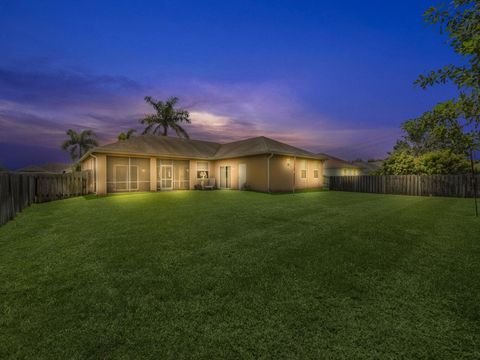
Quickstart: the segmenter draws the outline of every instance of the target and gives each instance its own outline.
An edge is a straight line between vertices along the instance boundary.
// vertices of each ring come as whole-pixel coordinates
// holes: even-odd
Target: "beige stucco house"
[[[92,190],[98,194],[139,191],[156,191],[194,189],[196,184],[207,184],[214,181],[218,189],[248,189],[266,192],[294,191],[299,189],[318,188],[323,187],[323,164],[325,157],[264,137],[259,137],[223,144],[212,142],[151,135],[142,135],[95,148],[83,156],[80,161],[82,170],[92,170],[95,179]]]
[[[352,176],[361,175],[361,168],[357,165],[352,163],[330,155],[321,153],[316,155],[323,157],[325,159],[324,166],[324,176],[330,177],[331,176]]]

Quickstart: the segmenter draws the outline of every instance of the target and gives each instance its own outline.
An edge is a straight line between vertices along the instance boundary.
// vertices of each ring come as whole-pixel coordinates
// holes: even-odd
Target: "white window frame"
[[[173,190],[174,186],[174,179],[173,162],[170,164],[161,164],[160,167],[160,175],[159,179],[160,183],[160,189],[163,190]],[[163,169],[170,168],[171,174],[171,178],[169,179],[163,177]],[[171,181],[171,186],[169,187],[163,187],[163,181],[165,181],[167,180]]]
[[[210,176],[210,166],[209,161],[197,161],[196,164],[196,178],[197,180],[201,180],[204,178],[198,177],[198,172],[201,171],[207,171],[208,176],[206,177],[209,178]],[[199,163],[205,163],[206,165],[206,170],[204,169],[199,170]]]
[[[305,180],[306,180],[308,175],[307,173],[308,163],[307,165],[307,160],[301,160],[300,165],[300,179]]]
[[[218,167],[218,180],[219,188],[224,189],[231,189],[232,187],[232,166],[230,165],[223,165]],[[227,186],[223,187],[221,186],[222,172],[222,168],[226,169],[225,170],[225,185]],[[229,171],[227,171],[227,168],[229,168]],[[226,175],[228,174],[229,176]]]

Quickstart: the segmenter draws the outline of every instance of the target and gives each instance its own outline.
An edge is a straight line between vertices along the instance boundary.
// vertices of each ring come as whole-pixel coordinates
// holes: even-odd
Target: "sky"
[[[415,0],[391,1],[380,0],[306,1],[207,1],[47,1],[0,0],[0,165],[12,169],[33,164],[69,161],[68,154],[60,149],[67,129],[93,129],[98,135],[100,144],[113,143],[120,132],[130,128],[143,129],[138,120],[153,110],[142,100],[148,95],[163,100],[171,96],[180,97],[179,107],[190,111],[192,123],[185,127],[192,138],[225,142],[263,135],[315,152],[325,152],[348,160],[384,158],[401,134],[400,124],[425,112],[435,104],[454,96],[453,88],[439,87],[424,91],[412,85],[418,75],[458,60],[436,28],[423,23],[422,12],[439,1]]]

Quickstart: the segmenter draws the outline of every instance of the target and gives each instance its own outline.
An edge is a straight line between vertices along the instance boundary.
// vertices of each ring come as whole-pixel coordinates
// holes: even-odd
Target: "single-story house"
[[[26,173],[36,173],[57,174],[68,173],[72,172],[73,165],[65,163],[46,163],[48,164],[36,165],[32,165],[21,168],[15,171]]]
[[[324,165],[324,176],[352,176],[361,175],[361,168],[358,166],[352,163],[330,155],[321,153],[323,154],[316,154],[325,158],[326,158]]]
[[[81,170],[91,170],[94,175],[94,191],[98,194],[139,191],[158,191],[184,189],[194,189],[195,185],[215,182],[216,187],[223,189],[247,189],[266,192],[294,191],[298,189],[319,188],[323,187],[323,163],[326,157],[265,137],[258,137],[222,144],[213,142],[152,135],[141,135],[92,149],[80,159]]]
[[[370,175],[379,169],[382,165],[383,164],[383,160],[376,160],[372,161],[355,161],[352,163],[360,168],[360,175]]]

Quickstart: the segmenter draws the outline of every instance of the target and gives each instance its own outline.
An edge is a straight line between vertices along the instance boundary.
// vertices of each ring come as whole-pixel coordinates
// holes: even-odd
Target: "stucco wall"
[[[270,160],[270,191],[274,192],[287,191],[293,191],[294,189],[321,188],[323,185],[323,162],[318,160],[304,159],[296,158],[289,156],[274,155]],[[239,164],[246,164],[246,183],[250,189],[257,191],[269,191],[268,177],[268,161],[269,155],[258,155],[245,157],[212,161],[208,161],[209,165],[209,177],[215,177],[217,187],[220,186],[220,167],[225,166],[231,166],[231,189],[239,189]],[[97,154],[96,167],[96,174],[97,194],[106,194],[107,190],[107,156],[104,154]],[[157,158],[143,157],[150,159],[150,182],[149,189],[155,192],[157,181]],[[190,189],[193,189],[196,184],[200,183],[200,179],[197,179],[197,160],[190,160],[189,165]],[[89,158],[82,163],[82,168],[87,168],[92,166],[93,163]],[[306,178],[302,178],[302,164],[306,163]],[[314,178],[314,170],[318,170],[318,178]]]
[[[320,160],[303,159],[295,158],[295,189],[304,189],[319,188],[323,186],[323,164]],[[302,178],[302,164],[305,160],[306,166],[306,178]],[[318,169],[318,176],[316,179],[314,176],[314,171]]]
[[[218,187],[220,184],[220,167],[225,166],[231,166],[231,189],[239,189],[239,164],[246,164],[246,183],[252,190],[259,191],[267,191],[267,155],[260,155],[258,156],[254,156],[237,158],[220,160],[213,162],[214,170],[213,174],[216,179],[217,185]]]
[[[99,154],[97,155],[96,164],[96,185],[97,191],[96,191],[98,195],[105,195],[107,192],[107,163],[106,158],[107,158],[105,154]]]
[[[205,160],[190,160],[189,174],[190,180],[190,189],[194,189],[194,186],[201,183],[201,179],[197,178],[197,161],[205,162]],[[214,165],[214,161],[207,161],[209,165],[208,164],[209,170],[209,177],[216,177],[215,174],[214,169],[215,169]]]
[[[321,188],[323,185],[323,162],[318,160],[304,159],[285,156],[274,156],[270,161],[271,170],[270,179],[270,187],[272,192],[289,191],[296,189]],[[305,161],[306,167],[306,178],[302,178],[302,167],[303,161]],[[318,169],[318,176],[316,179],[313,172]]]
[[[96,172],[95,159],[92,157],[88,157],[88,158],[84,160],[81,164],[81,170],[83,171],[87,171],[85,170],[91,171],[92,177],[93,175],[93,180],[91,184],[91,187],[90,191],[92,192],[96,192]]]

